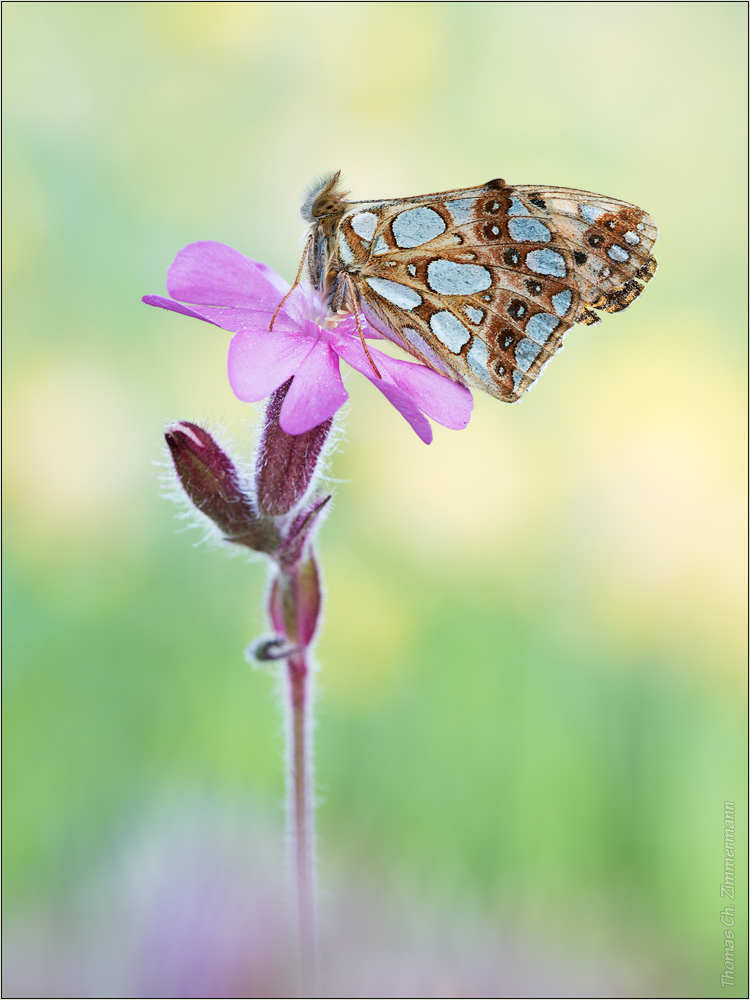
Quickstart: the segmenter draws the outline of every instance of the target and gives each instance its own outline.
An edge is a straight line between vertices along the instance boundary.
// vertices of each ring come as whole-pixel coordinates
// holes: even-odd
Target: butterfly
[[[659,232],[650,216],[638,207],[616,199],[574,189],[528,185],[513,186],[498,178],[478,187],[383,201],[347,201],[338,171],[313,184],[305,194],[300,214],[310,227],[300,272],[306,266],[310,282],[321,293],[331,319],[360,311],[375,330],[436,371],[472,389],[480,389],[505,402],[517,402],[558,350],[568,329],[576,323],[600,323],[599,311],[618,312],[630,306],[656,272],[657,262],[650,252]]]

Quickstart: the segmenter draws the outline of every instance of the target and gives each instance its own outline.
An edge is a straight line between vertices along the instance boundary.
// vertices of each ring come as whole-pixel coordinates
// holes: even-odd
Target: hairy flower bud
[[[279,416],[282,404],[291,384],[291,378],[271,395],[267,408],[263,432],[258,451],[256,463],[256,486],[259,510],[263,515],[276,516],[285,514],[301,501],[312,481],[325,442],[332,425],[333,418],[329,418],[319,425],[299,435],[290,435],[283,431],[279,423]]]
[[[177,475],[183,488],[194,505],[217,525],[227,541],[246,546],[254,550],[270,553],[276,549],[281,541],[277,528],[269,517],[258,517],[242,484],[240,476],[233,462],[205,429],[194,423],[184,421],[170,426],[164,434],[171,453]]]
[[[308,646],[313,639],[319,620],[322,602],[321,584],[317,563],[311,551],[306,556],[287,571],[279,573],[273,580],[268,600],[268,614],[273,627],[278,634],[287,638],[289,642],[304,648]]]

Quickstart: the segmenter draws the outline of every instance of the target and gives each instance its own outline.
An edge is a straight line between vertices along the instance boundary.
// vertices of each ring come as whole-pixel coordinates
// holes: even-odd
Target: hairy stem
[[[312,794],[311,686],[312,676],[303,652],[288,658],[288,688],[290,700],[290,735],[288,788],[291,859],[296,894],[302,997],[317,997],[317,969],[315,913],[314,832],[314,816]]]

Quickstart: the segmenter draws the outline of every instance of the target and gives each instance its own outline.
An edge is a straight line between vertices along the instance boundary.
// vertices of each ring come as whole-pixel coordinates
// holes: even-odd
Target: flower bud
[[[333,417],[308,431],[298,435],[289,435],[282,430],[279,423],[279,412],[292,380],[291,379],[272,394],[267,406],[264,426],[256,461],[256,487],[259,509],[262,514],[273,516],[285,514],[301,501],[312,481],[320,455],[333,422]]]
[[[307,556],[288,570],[277,574],[272,583],[268,601],[268,615],[274,629],[279,635],[285,636],[292,644],[306,648],[312,640],[319,620],[322,601],[320,579],[316,561],[312,552],[308,552]]]
[[[185,421],[170,426],[164,434],[171,453],[177,475],[183,488],[194,505],[217,525],[227,541],[246,546],[257,551],[272,552],[279,546],[280,538],[277,530],[270,518],[258,517],[243,487],[240,476],[233,462],[205,429],[196,424]]]

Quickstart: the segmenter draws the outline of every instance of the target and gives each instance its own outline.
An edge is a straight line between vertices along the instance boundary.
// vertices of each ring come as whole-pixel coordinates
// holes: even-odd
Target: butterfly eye
[[[506,349],[512,345],[515,339],[515,335],[514,332],[508,329],[504,329],[497,335],[497,339],[500,346]]]
[[[508,307],[508,313],[515,319],[520,319],[526,314],[526,307],[522,301],[516,299],[512,301]]]
[[[498,362],[495,367],[497,375],[502,377],[506,373],[506,369],[504,365]]]
[[[521,256],[519,252],[515,250],[509,250],[504,253],[503,258],[504,262],[510,265],[515,266],[519,264],[521,260]]]
[[[538,282],[532,280],[525,282],[525,286],[529,293],[536,296],[540,294],[543,290],[543,286]]]
[[[487,202],[484,207],[486,212],[490,214],[496,214],[500,210],[501,206],[500,202],[496,200],[492,200]]]
[[[579,265],[583,265],[586,261],[588,259],[586,254],[579,251],[574,251],[574,257],[575,263]]]
[[[588,237],[587,241],[590,246],[599,246],[603,241],[602,237],[598,234],[594,234]]]
[[[483,238],[489,242],[496,240],[501,234],[501,229],[496,223],[492,222],[484,225],[482,230]]]
[[[328,215],[337,214],[343,209],[340,200],[329,195],[322,195],[314,201],[310,211],[314,218],[320,218]]]

